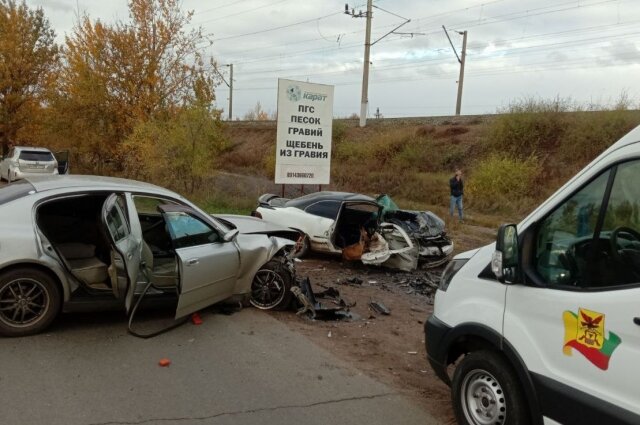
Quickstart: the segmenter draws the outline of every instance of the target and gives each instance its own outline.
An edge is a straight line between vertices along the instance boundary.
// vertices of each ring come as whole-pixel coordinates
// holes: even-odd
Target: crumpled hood
[[[265,234],[287,232],[297,235],[299,233],[291,229],[280,226],[264,220],[249,216],[222,214],[214,214],[213,217],[229,222],[235,226],[241,234],[251,234],[260,233]]]

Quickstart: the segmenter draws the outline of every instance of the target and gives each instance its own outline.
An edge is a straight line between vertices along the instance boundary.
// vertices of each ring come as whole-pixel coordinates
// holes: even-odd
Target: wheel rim
[[[463,411],[468,423],[476,425],[500,425],[505,424],[507,411],[504,392],[499,382],[489,373],[483,370],[472,370],[465,378],[462,384],[461,398]]]
[[[285,285],[282,277],[277,273],[271,270],[259,270],[254,279],[252,285],[251,299],[250,301],[252,305],[260,309],[269,309],[274,307],[281,302],[285,295]]]
[[[10,326],[23,328],[31,326],[41,320],[49,308],[50,302],[49,294],[41,282],[28,278],[21,278],[9,282],[0,289],[0,321]]]

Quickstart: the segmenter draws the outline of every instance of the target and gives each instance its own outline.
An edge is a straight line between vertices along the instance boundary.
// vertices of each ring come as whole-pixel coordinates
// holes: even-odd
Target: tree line
[[[24,1],[0,0],[0,144],[5,155],[10,144],[40,146],[56,149],[70,149],[77,168],[100,174],[112,173],[159,183],[177,182],[190,192],[215,164],[215,159],[227,144],[222,133],[221,111],[214,108],[217,80],[214,59],[205,57],[202,50],[213,43],[200,27],[188,29],[193,13],[181,10],[180,0],[132,0],[128,3],[129,19],[106,23],[85,14],[78,15],[72,31],[58,45],[55,32],[41,8],[29,8]]]

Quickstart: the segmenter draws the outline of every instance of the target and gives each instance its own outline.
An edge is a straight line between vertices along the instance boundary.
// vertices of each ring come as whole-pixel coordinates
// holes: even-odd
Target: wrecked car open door
[[[58,164],[58,171],[60,175],[64,175],[69,173],[69,150],[64,150],[62,151],[54,152],[53,154]]]
[[[199,310],[231,296],[233,292],[240,261],[239,252],[234,240],[237,230],[232,230],[226,233],[220,228],[216,227],[209,217],[203,216],[191,208],[179,205],[160,205],[158,208],[163,216],[173,244],[178,264],[178,303],[176,311],[176,319]]]
[[[117,194],[113,193],[107,198],[103,205],[101,217],[103,226],[111,244],[111,264],[109,268],[109,274],[114,295],[120,299],[125,299],[125,307],[128,313],[132,303],[133,295],[136,285],[140,263],[141,240],[133,231],[127,211],[127,201],[124,194]]]
[[[354,257],[349,253],[359,250],[358,245],[362,245],[364,234],[372,234],[377,230],[379,223],[379,214],[380,208],[377,204],[364,202],[344,202],[334,223],[329,230],[329,239],[334,247],[343,251],[343,256]]]

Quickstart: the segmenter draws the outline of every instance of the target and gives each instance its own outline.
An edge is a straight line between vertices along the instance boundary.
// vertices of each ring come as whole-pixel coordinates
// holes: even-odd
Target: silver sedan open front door
[[[211,219],[199,213],[191,208],[179,205],[159,205],[159,209],[162,213],[173,243],[179,267],[179,298],[176,313],[176,318],[182,317],[225,299],[233,295],[240,264],[240,255],[234,237],[237,231],[233,231],[226,233],[215,226]]]

